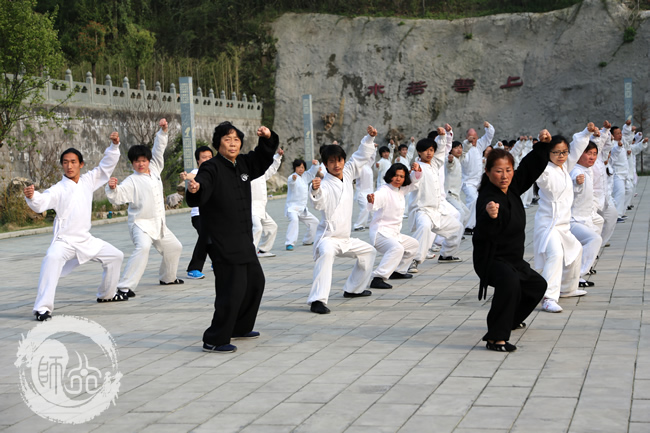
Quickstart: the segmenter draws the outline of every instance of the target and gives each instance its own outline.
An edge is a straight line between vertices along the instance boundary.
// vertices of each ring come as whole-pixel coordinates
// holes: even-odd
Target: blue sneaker
[[[287,251],[293,251],[294,248],[293,245],[287,245],[286,248]]]
[[[201,279],[205,278],[205,275],[201,272],[197,270],[192,270],[187,273],[187,277],[190,279]]]

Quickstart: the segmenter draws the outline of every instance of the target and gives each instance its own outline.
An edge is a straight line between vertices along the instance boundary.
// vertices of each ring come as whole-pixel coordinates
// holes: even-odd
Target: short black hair
[[[462,146],[462,143],[460,141],[454,140],[451,147],[452,149],[459,146]]]
[[[383,178],[386,183],[389,184],[391,183],[393,178],[398,170],[403,170],[405,174],[404,182],[401,186],[407,186],[411,184],[411,180],[409,174],[409,169],[404,164],[400,163],[393,163],[386,173]]]
[[[437,130],[432,130],[434,131],[429,132],[427,136],[427,138],[434,140],[439,135]]]
[[[195,158],[198,163],[200,156],[201,153],[209,151],[210,152],[212,156],[214,156],[214,152],[213,151],[210,147],[206,146],[201,146],[195,150]]]
[[[408,149],[408,146],[405,144],[400,144],[398,147],[398,151],[402,150],[403,149]]]
[[[569,141],[567,141],[565,137],[561,135],[554,135],[556,136],[552,136],[549,149],[551,150],[558,144],[564,142],[567,146],[568,150],[570,150],[570,145]]]
[[[589,151],[589,150],[596,149],[596,150],[598,154],[598,148],[596,144],[594,142],[590,141],[589,142],[583,153],[585,153]]]
[[[435,153],[436,150],[437,152],[437,144],[434,139],[430,138],[426,138],[418,141],[416,145],[416,151],[419,153],[423,152],[432,147],[433,147]]]
[[[63,152],[60,157],[60,163],[61,165],[63,161],[63,157],[67,154],[72,153],[76,155],[77,155],[78,159],[80,164],[83,163],[83,157],[81,153],[81,152],[74,148],[69,148]]]
[[[306,170],[306,162],[302,159],[295,159],[292,163],[292,167],[294,170],[300,166],[301,165],[303,165],[305,168]]]
[[[332,157],[339,158],[346,160],[346,154],[342,147],[338,145],[326,145],[321,148],[321,159],[324,164],[326,164],[328,160]]]
[[[140,157],[144,156],[149,162],[152,158],[152,154],[151,149],[144,145],[133,145],[128,151],[128,160],[132,163]]]
[[[385,152],[389,152],[390,154],[390,150],[389,147],[385,146],[381,146],[378,150],[379,155],[380,155]]]
[[[233,125],[230,121],[225,121],[216,126],[214,131],[212,143],[215,149],[219,149],[221,140],[221,138],[231,133],[231,131],[235,131],[243,147],[244,137],[244,133]]]

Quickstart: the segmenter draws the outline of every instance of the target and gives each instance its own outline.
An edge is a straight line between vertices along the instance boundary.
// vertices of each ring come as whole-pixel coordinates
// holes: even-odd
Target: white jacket
[[[277,171],[281,163],[282,155],[276,153],[273,157],[273,162],[266,171],[263,176],[257,178],[250,182],[251,192],[251,205],[252,215],[260,218],[264,218],[266,214],[266,206],[268,199],[266,181],[270,179]]]
[[[476,146],[471,145],[467,140],[463,140],[463,155],[461,156],[462,176],[462,182],[477,187],[480,183],[483,171],[483,151],[490,145],[495,133],[494,127],[490,124],[489,128],[485,128],[485,133],[481,138],[477,140]]]
[[[319,164],[311,166],[309,170],[304,172],[302,176],[299,175],[295,172],[287,178],[287,197],[285,207],[285,217],[291,211],[299,213],[307,209],[308,193],[308,188],[309,184],[317,174],[320,168]],[[296,177],[295,181],[293,178],[294,174]]]

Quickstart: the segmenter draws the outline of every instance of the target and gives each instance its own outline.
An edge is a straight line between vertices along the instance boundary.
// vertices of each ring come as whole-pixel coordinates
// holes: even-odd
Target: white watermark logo
[[[107,409],[117,398],[122,374],[118,371],[117,352],[114,340],[105,328],[95,322],[80,317],[60,315],[55,318],[37,325],[20,341],[15,365],[19,370],[21,394],[29,408],[38,415],[53,422],[75,424],[87,422]]]

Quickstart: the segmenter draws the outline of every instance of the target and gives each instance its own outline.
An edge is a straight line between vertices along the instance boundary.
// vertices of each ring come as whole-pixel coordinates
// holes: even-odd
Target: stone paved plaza
[[[0,430],[7,432],[265,432],[302,432],[345,433],[411,432],[650,433],[650,299],[645,297],[650,204],[647,178],[640,178],[635,206],[626,223],[618,225],[609,247],[602,251],[588,296],[561,300],[562,314],[549,314],[538,309],[527,319],[528,329],[513,332],[512,341],[519,350],[509,354],[487,351],[481,341],[490,300],[477,301],[478,281],[471,264],[471,239],[464,240],[459,255],[465,261],[449,265],[427,260],[414,279],[392,281],[393,290],[374,290],[371,298],[343,299],[341,288],[354,263],[349,259],[336,259],[329,316],[310,313],[305,302],[311,284],[313,263],[311,247],[297,246],[293,252],[284,251],[284,199],[269,201],[268,210],[280,227],[274,250],[278,257],[261,259],[268,282],[256,326],[262,337],[249,341],[234,341],[239,350],[229,355],[203,353],[200,339],[212,316],[214,276],[187,281],[183,286],[159,287],[157,273],[161,258],[154,250],[135,298],[123,303],[99,304],[94,300],[102,269],[98,263],[85,264],[59,282],[53,320],[39,326],[54,324],[60,315],[82,316],[105,326],[117,343],[121,386],[115,405],[84,424],[57,424],[35,415],[20,396],[18,370],[14,365],[20,337],[38,325],[31,316],[41,260],[51,240],[51,233],[0,240],[0,261],[3,281],[0,290]],[[183,278],[196,237],[188,212],[169,216],[167,223],[184,245],[178,276]],[[123,250],[127,258],[133,248],[124,222],[93,227],[93,234]],[[532,258],[532,231],[535,206],[528,210],[527,259]],[[353,235],[368,240],[368,231]]]

